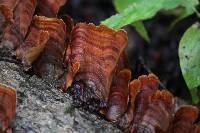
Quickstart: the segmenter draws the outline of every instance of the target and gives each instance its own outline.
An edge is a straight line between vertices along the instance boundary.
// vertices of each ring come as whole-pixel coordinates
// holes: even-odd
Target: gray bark
[[[69,95],[61,92],[57,89],[58,85],[56,82],[49,82],[41,79],[36,76],[31,76],[23,71],[22,67],[10,62],[0,61],[0,83],[2,83],[16,88],[17,92],[17,107],[16,116],[11,125],[15,133],[112,133],[120,133],[121,131],[101,118],[93,114],[78,109],[73,107],[72,101]]]

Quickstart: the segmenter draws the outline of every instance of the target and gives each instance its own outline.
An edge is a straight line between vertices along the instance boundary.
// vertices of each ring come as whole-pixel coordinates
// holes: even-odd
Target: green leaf
[[[177,17],[171,24],[169,29],[171,30],[178,22],[189,16],[193,14],[195,12],[193,10],[189,11],[185,10],[182,10],[177,16]]]
[[[186,10],[193,10],[194,11],[195,10],[195,6],[198,5],[199,1],[198,3],[198,0],[167,0],[164,2],[163,9],[168,10],[175,8],[179,6],[182,6],[186,8]]]
[[[111,28],[118,29],[126,25],[134,23],[138,21],[140,21],[148,19],[152,17],[159,11],[162,9],[167,9],[167,10],[175,8],[179,6],[183,6],[186,7],[187,10],[192,10],[197,12],[194,6],[198,4],[198,0],[114,0],[114,3],[116,7],[117,11],[121,12],[120,13],[110,17],[102,22],[102,24],[109,26]]]
[[[171,0],[167,0],[168,2],[166,3],[169,3],[164,5],[169,5],[164,8],[167,9],[170,7],[170,4],[172,8],[173,6],[171,5],[174,5],[176,7],[180,5],[180,6],[184,7],[180,13],[179,13],[177,17],[172,23],[170,26],[170,29],[172,29],[178,22],[187,17],[191,15],[196,12],[198,16],[198,14],[199,14],[197,10],[195,8],[196,4],[197,6],[199,2],[197,1],[199,0],[188,0],[190,1],[186,0],[175,0],[177,1]],[[177,3],[174,3],[175,2]]]
[[[196,25],[191,26],[184,34],[180,42],[179,49],[179,55],[181,70],[184,78],[189,89],[191,93],[192,97],[194,103],[198,103],[200,99],[199,98],[197,95],[197,87],[200,86],[200,32],[199,25],[195,24]]]
[[[132,26],[134,26],[136,30],[141,36],[143,38],[148,42],[150,42],[150,37],[149,39],[148,33],[146,29],[141,21],[139,21],[132,24]]]
[[[120,12],[121,12],[125,9],[130,5],[134,3],[133,2],[135,3],[135,0],[122,0],[124,1],[120,0],[113,0],[114,5],[117,11]]]
[[[118,29],[126,25],[142,20],[147,19],[155,15],[157,11],[161,9],[163,5],[164,0],[134,0],[130,5],[119,14],[117,14],[102,22],[102,24],[103,24],[115,29]],[[152,2],[149,2],[150,1]]]
[[[191,10],[192,8],[192,11],[197,4],[198,6],[199,1],[197,0],[165,0],[163,4],[163,7],[162,8],[166,10],[169,10],[177,7],[180,6],[186,7],[187,10]],[[113,1],[117,11],[120,12],[127,8],[130,5],[134,3],[140,2],[141,1],[145,1],[143,0],[122,0],[124,1],[120,0],[115,0]],[[147,1],[146,2],[150,4],[151,4],[151,0]]]
[[[135,22],[131,24],[140,35],[143,39],[149,43],[150,41],[150,37],[149,39],[148,33],[143,23],[141,22],[143,21],[138,21],[136,22]],[[124,0],[123,2],[120,0],[114,0],[114,4],[117,11],[120,12],[121,12],[130,5],[133,1],[134,0]]]

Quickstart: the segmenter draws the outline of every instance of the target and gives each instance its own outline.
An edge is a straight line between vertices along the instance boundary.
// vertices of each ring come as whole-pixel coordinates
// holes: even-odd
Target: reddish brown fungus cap
[[[104,25],[95,26],[94,24],[78,23],[72,30],[70,46],[67,53],[67,61],[69,65],[69,70],[67,76],[66,82],[66,86],[64,90],[71,86],[72,82],[75,80],[77,81],[82,80],[85,82],[92,82],[97,88],[95,93],[101,98],[107,100],[109,94],[112,81],[114,72],[120,57],[125,48],[127,44],[127,33],[123,30],[115,30],[111,29]]]
[[[2,84],[0,84],[0,121],[2,125],[2,130],[5,130],[9,125],[11,121],[15,115],[16,109],[16,90],[12,88]]]

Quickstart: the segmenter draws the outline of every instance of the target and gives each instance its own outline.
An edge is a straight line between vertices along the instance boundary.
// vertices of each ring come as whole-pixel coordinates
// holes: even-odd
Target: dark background
[[[160,78],[161,84],[161,89],[166,88],[171,91],[174,95],[184,99],[191,102],[191,97],[183,78],[181,72],[179,63],[178,52],[178,45],[181,38],[186,29],[190,26],[197,21],[197,16],[193,15],[187,18],[176,24],[172,30],[168,30],[171,23],[176,17],[172,15],[166,15],[163,13],[159,12],[156,16],[151,19],[144,21],[145,26],[148,32],[151,39],[150,43],[145,42],[135,30],[133,27],[129,26],[124,27],[128,33],[129,39],[127,51],[129,57],[129,61],[132,69],[133,78],[137,78],[139,75],[148,73],[150,71],[156,74]],[[73,18],[75,23],[80,22],[94,23],[98,25],[101,21],[106,19],[115,14],[116,12],[111,0],[68,0],[65,6],[62,7],[59,14],[68,14]]]

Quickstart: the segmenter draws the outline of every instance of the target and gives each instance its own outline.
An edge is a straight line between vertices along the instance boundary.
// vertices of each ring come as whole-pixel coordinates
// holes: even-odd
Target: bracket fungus
[[[129,87],[130,91],[129,96],[130,101],[127,110],[120,120],[119,118],[117,123],[121,129],[125,132],[136,133],[195,133],[199,132],[199,125],[193,125],[198,116],[198,108],[194,107],[195,106],[187,105],[181,106],[179,110],[175,112],[175,101],[173,96],[170,92],[166,90],[160,91],[158,89],[158,79],[155,75],[151,74],[147,76],[145,75],[141,76],[136,80],[131,81]]]
[[[104,114],[106,114],[106,118],[110,121],[114,122],[124,114],[128,105],[129,95],[129,84],[131,77],[131,71],[129,68],[128,60],[125,51],[123,51],[120,57],[116,67],[115,74],[114,74],[110,90],[110,92],[108,100],[108,108]]]
[[[30,68],[33,63],[33,68],[36,73],[42,77],[48,76],[49,77],[54,74],[53,78],[57,78],[64,73],[63,67],[63,63],[65,50],[67,46],[67,40],[69,40],[70,35],[69,37],[70,30],[66,31],[66,26],[63,20],[62,19],[54,18],[49,18],[42,16],[34,16],[31,28],[31,30],[27,38],[23,44],[16,50],[16,54],[17,58],[22,60],[23,64],[28,68]],[[71,28],[69,27],[73,27],[72,22],[68,25],[67,26],[69,30]],[[69,17],[69,21],[71,21]]]
[[[199,129],[194,126],[193,125],[193,124],[197,118],[198,116],[199,111],[198,108],[195,107],[190,105],[185,105],[181,107],[180,107],[175,114],[171,130],[169,131],[174,133],[178,132],[176,133],[188,133],[192,132],[193,128],[195,129],[194,131],[194,133],[196,129],[197,130]]]
[[[64,23],[61,19],[53,18],[49,18],[41,16],[35,16],[34,19],[34,23],[36,28],[41,31],[46,31],[47,34],[45,36],[41,45],[42,45],[43,50],[37,52],[41,53],[39,57],[37,59],[34,64],[34,71],[40,75],[41,76],[45,76],[51,73],[53,74],[54,72],[59,75],[62,73],[62,64],[66,47],[66,42],[65,44],[66,38],[66,28]],[[36,31],[31,31],[34,32],[38,32]],[[23,45],[26,46],[26,44]]]
[[[30,26],[35,9],[36,8],[37,0],[20,0],[16,6],[13,15],[13,23],[6,27],[5,31],[3,33],[0,46],[8,48],[10,50],[14,50],[23,43],[23,41],[28,31],[29,26]]]
[[[14,21],[13,18],[13,12],[15,8],[19,1],[20,0],[1,0],[0,3],[0,34],[2,34],[2,33],[6,27]]]
[[[192,133],[200,133],[200,125],[193,125]]]
[[[39,56],[44,49],[46,44],[49,39],[49,32],[46,30],[39,27],[37,22],[36,21],[37,17],[34,17],[33,20],[32,25],[30,27],[30,31],[24,43],[18,47],[16,51],[16,55],[17,59],[23,60],[22,61],[22,62],[26,69],[30,68],[32,65],[32,64]]]
[[[10,124],[15,115],[16,109],[16,90],[12,88],[2,84],[0,84],[0,100],[1,98],[0,103],[0,123],[1,125],[0,132],[2,132],[10,130],[9,128],[9,124]]]
[[[123,69],[118,73],[116,78],[113,82],[112,86],[111,87],[110,93],[108,101],[108,109],[106,113],[106,118],[110,121],[115,121],[125,113],[128,103],[129,87],[128,89],[129,85],[128,84],[131,78],[131,71],[128,69]]]
[[[116,31],[109,28],[103,25],[97,26],[90,24],[82,23],[78,23],[73,29],[71,35],[71,41],[68,48],[66,58],[68,66],[68,72],[66,78],[66,84],[62,91],[66,91],[74,82],[74,91],[83,92],[80,97],[82,97],[82,101],[87,102],[92,99],[98,99],[103,102],[108,100],[111,85],[113,76],[120,56],[124,49],[127,43],[127,36],[125,30],[120,30]]]

